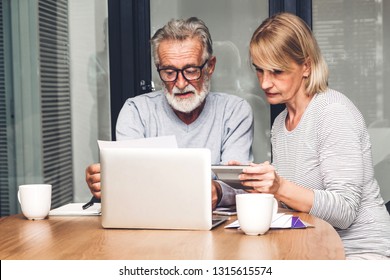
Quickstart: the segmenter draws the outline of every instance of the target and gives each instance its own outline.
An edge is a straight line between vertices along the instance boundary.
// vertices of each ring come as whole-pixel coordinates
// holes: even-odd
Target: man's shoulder
[[[133,97],[127,99],[126,102],[126,103],[130,104],[130,103],[134,104],[138,104],[138,105],[142,104],[159,102],[164,96],[163,92],[161,91],[153,91],[155,92],[151,92],[143,94]]]
[[[132,98],[136,99],[151,99],[160,98],[164,97],[164,93],[160,90],[156,91],[154,91],[147,93],[142,94]]]
[[[236,95],[226,93],[218,92],[209,92],[209,98],[217,101],[220,102],[226,101],[224,102],[235,103],[245,102],[247,101],[243,98]]]
[[[236,116],[236,117],[240,115],[246,117],[252,113],[252,109],[248,101],[241,97],[232,94],[217,92],[210,92],[208,97],[208,101],[210,104],[209,108],[215,112],[219,112],[224,114],[226,116],[232,114]]]

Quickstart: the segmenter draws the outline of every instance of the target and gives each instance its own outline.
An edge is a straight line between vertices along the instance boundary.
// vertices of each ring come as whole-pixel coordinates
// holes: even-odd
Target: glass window
[[[69,0],[69,30],[71,74],[72,126],[73,158],[74,186],[74,198],[75,202],[80,202],[87,201],[91,198],[91,194],[85,182],[85,170],[88,165],[95,162],[99,162],[97,140],[111,140],[111,128],[108,53],[108,13],[106,0]]]
[[[203,20],[209,28],[213,41],[214,53],[217,59],[216,69],[212,77],[211,90],[237,95],[247,99],[252,106],[254,112],[255,122],[254,156],[256,162],[262,162],[270,158],[269,130],[270,124],[270,111],[268,103],[264,99],[255,74],[251,68],[248,49],[251,36],[260,23],[268,16],[268,0],[246,0],[235,1],[231,0],[196,0],[151,0],[151,35],[155,33],[157,29],[173,18],[186,18],[195,16]],[[161,80],[152,61],[152,76],[156,89],[161,89]]]
[[[375,168],[375,174],[381,188],[382,195],[386,201],[390,200],[390,148],[388,144],[390,140],[390,78],[390,38],[384,34],[389,34],[390,26],[390,20],[387,16],[390,12],[390,1],[374,0],[361,0],[353,1],[339,0],[325,1],[313,0],[313,30],[323,53],[329,66],[330,74],[329,83],[330,87],[343,93],[349,97],[360,110],[364,116],[371,137],[373,157]]]

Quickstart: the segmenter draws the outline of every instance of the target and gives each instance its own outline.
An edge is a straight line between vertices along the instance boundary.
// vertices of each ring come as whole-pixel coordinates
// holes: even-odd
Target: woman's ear
[[[311,59],[309,58],[308,57],[303,65],[304,67],[303,72],[303,76],[304,78],[308,78],[311,74]]]

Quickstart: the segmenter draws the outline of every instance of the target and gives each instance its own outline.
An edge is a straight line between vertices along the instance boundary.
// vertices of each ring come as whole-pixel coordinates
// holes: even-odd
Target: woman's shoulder
[[[326,91],[319,93],[316,94],[315,103],[320,104],[324,106],[328,106],[333,104],[338,104],[342,105],[356,108],[356,107],[350,99],[344,94],[336,90],[328,88]]]
[[[331,89],[327,89],[326,91],[316,94],[314,99],[312,108],[317,114],[321,114],[321,112],[328,113],[334,110],[339,111],[339,110],[344,111],[349,114],[350,113],[360,118],[361,113],[352,101],[344,94],[336,90]]]
[[[331,118],[337,115],[342,114],[344,118],[352,118],[356,121],[362,125],[364,125],[364,119],[361,112],[353,102],[344,94],[338,91],[331,89],[329,89],[324,92],[316,94],[313,110],[319,119],[327,118]]]

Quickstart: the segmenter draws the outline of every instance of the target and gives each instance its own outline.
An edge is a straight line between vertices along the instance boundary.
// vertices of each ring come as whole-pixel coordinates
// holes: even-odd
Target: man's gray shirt
[[[179,148],[208,148],[211,152],[211,164],[225,164],[230,160],[236,160],[242,163],[247,163],[253,160],[251,145],[253,140],[253,116],[251,108],[247,101],[236,96],[222,93],[211,92],[207,95],[205,105],[199,117],[192,123],[188,125],[181,121],[174,112],[162,91],[157,91],[131,98],[127,100],[121,110],[117,120],[116,129],[116,136],[117,140],[123,140],[174,135],[175,134]],[[223,196],[219,205],[227,205],[234,204],[236,191],[222,183]]]

